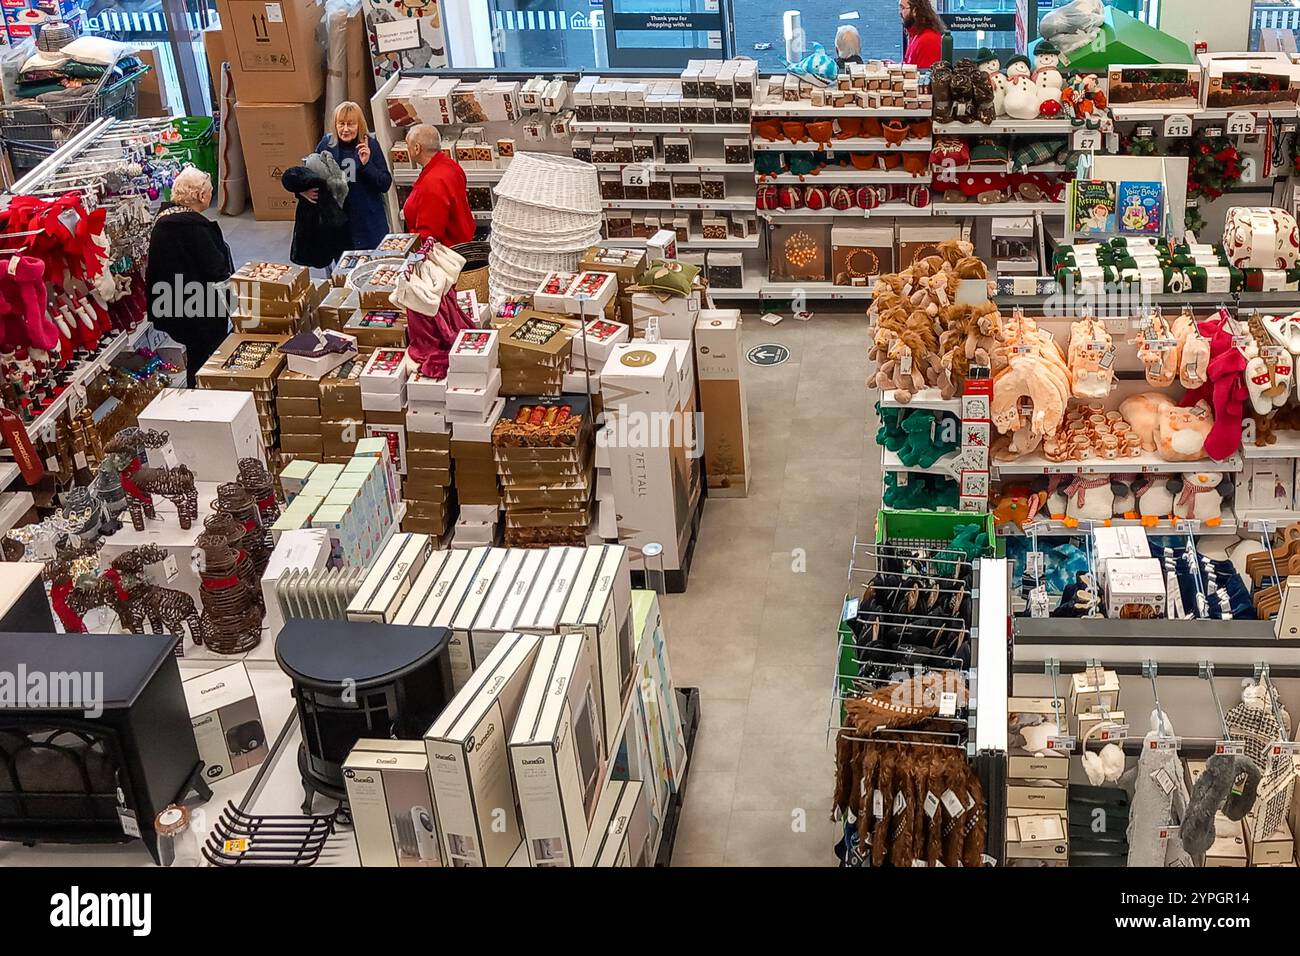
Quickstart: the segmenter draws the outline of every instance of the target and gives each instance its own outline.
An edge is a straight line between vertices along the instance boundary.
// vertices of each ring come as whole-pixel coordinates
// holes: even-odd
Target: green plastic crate
[[[988,513],[964,512],[941,512],[922,510],[902,510],[882,509],[877,513],[875,543],[934,548],[946,546],[954,537],[960,525],[980,524],[993,544],[994,556],[1001,557],[1005,555],[1005,542],[996,536],[993,516]]]
[[[212,117],[179,117],[173,120],[172,125],[181,133],[181,139],[164,147],[168,156],[182,163],[189,163],[208,174],[215,185],[218,175],[216,151],[215,125]]]

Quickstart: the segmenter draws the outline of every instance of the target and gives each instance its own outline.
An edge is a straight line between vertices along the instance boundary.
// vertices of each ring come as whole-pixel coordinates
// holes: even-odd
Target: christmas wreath
[[[1239,152],[1230,140],[1222,135],[1210,136],[1203,129],[1188,140],[1185,150],[1189,158],[1187,194],[1189,198],[1202,197],[1213,200],[1218,198],[1241,181],[1242,175]]]

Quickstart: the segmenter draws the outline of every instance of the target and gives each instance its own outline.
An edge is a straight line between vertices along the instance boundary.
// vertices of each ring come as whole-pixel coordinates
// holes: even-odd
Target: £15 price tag
[[[1254,134],[1256,125],[1256,118],[1254,114],[1247,111],[1238,111],[1229,115],[1226,125],[1227,135],[1237,135]]]
[[[1190,137],[1192,129],[1192,122],[1190,116],[1185,114],[1171,114],[1165,118],[1163,132],[1166,137]]]

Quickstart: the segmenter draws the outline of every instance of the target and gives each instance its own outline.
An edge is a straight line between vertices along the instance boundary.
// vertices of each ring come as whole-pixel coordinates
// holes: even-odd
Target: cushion
[[[638,283],[642,288],[655,292],[684,298],[690,295],[696,278],[700,271],[698,266],[679,260],[659,260],[652,263],[639,279]]]

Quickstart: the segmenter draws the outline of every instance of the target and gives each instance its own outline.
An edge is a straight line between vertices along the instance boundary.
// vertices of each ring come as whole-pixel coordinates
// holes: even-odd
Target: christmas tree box
[[[810,281],[827,282],[830,263],[830,225],[802,222],[797,224],[773,223],[770,228],[769,279],[773,281]]]
[[[695,347],[701,409],[704,420],[703,435],[705,467],[710,495],[720,497],[746,497],[750,475],[747,404],[740,368],[742,322],[739,310],[702,310],[695,327]]]

